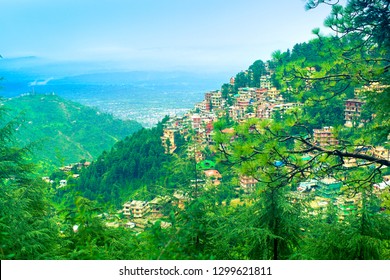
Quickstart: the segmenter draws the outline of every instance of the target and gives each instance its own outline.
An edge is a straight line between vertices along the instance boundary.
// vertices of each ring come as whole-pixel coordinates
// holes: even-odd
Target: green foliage
[[[348,215],[339,221],[340,216],[335,215],[334,211],[326,213],[325,215],[318,215],[317,218],[313,218],[304,239],[300,253],[299,251],[300,258],[306,259],[327,260],[353,260],[388,259],[389,253],[388,243],[389,237],[389,227],[390,225],[388,217],[372,211],[369,207],[373,199],[365,194],[362,200],[362,207],[357,211]],[[335,207],[331,204],[330,206]]]
[[[135,132],[141,128],[139,124],[133,121],[123,121],[113,118],[111,115],[99,112],[92,108],[87,107],[77,103],[65,100],[55,95],[28,95],[24,96],[5,100],[5,106],[11,108],[7,121],[18,116],[18,133],[17,142],[22,146],[35,142],[35,147],[34,152],[31,157],[31,161],[39,165],[39,173],[47,175],[60,166],[78,162],[82,159],[92,160],[98,156],[102,151],[107,150],[116,142]]]
[[[260,85],[260,78],[261,76],[266,74],[267,73],[264,62],[260,60],[257,60],[249,67],[247,71],[243,71],[239,73],[235,76],[234,93],[237,93],[239,88],[246,87],[259,87]],[[226,91],[226,89],[224,90],[222,91]],[[227,87],[226,85],[225,88]]]
[[[248,70],[251,72],[249,86],[252,87],[259,87],[260,85],[260,77],[267,74],[266,68],[265,67],[265,63],[261,60],[257,60],[250,66],[249,66]]]
[[[370,92],[364,112],[362,115],[362,119],[371,119],[374,114],[376,116],[366,125],[366,129],[363,134],[371,136],[370,141],[374,144],[382,144],[387,141],[388,136],[390,133],[390,110],[387,108],[390,108],[390,86],[382,90],[384,91],[376,92]]]
[[[119,207],[135,191],[142,186],[148,186],[150,192],[152,196],[157,194],[152,186],[156,186],[163,184],[164,178],[167,174],[167,170],[164,169],[165,164],[169,161],[170,157],[164,153],[164,149],[161,144],[162,126],[161,124],[156,127],[151,129],[143,129],[126,138],[122,141],[117,142],[109,152],[105,152],[94,161],[89,168],[82,172],[75,190],[80,191],[83,196],[101,203],[111,203],[115,202],[115,206]]]
[[[55,240],[58,232],[58,229],[52,217],[53,213],[53,209],[50,203],[50,196],[49,187],[41,181],[36,181],[32,175],[33,171],[33,166],[26,161],[26,157],[29,151],[27,148],[21,148],[15,145],[15,127],[18,125],[16,121],[6,122],[2,122],[0,129],[0,259],[44,259],[53,257],[52,253],[56,246]],[[4,113],[4,109],[0,107],[0,118],[2,118]]]
[[[390,132],[388,123],[389,73],[390,48],[389,37],[390,31],[388,22],[390,17],[388,1],[377,0],[373,1],[350,0],[345,7],[335,5],[337,1],[307,1],[307,8],[310,9],[324,3],[333,5],[331,14],[325,21],[325,26],[330,28],[337,34],[333,36],[322,36],[318,29],[315,33],[318,38],[306,43],[296,44],[291,52],[275,52],[273,56],[273,63],[275,67],[275,78],[279,81],[283,92],[290,100],[294,99],[305,104],[304,109],[310,122],[307,124],[310,128],[321,127],[325,124],[334,126],[341,125],[343,118],[342,110],[344,100],[354,97],[354,89],[359,89],[363,86],[372,86],[365,91],[361,92],[359,97],[368,104],[363,108],[362,117],[372,121],[359,131],[354,131],[362,137],[369,136],[369,142],[377,144],[383,144]],[[379,85],[379,88],[373,89],[373,85]],[[372,118],[372,112],[379,117]]]
[[[230,84],[223,84],[221,87],[222,98],[224,98],[229,106],[233,105],[233,100],[232,96],[236,93],[235,88],[235,87]]]

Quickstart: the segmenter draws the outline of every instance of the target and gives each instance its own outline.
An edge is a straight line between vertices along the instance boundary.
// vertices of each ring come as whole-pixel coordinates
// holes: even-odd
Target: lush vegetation
[[[337,35],[324,37],[315,29],[318,39],[297,45],[290,51],[276,52],[268,65],[274,74],[273,81],[288,101],[301,102],[302,106],[265,120],[253,118],[241,123],[236,123],[225,116],[214,124],[214,145],[203,151],[207,158],[222,173],[223,181],[218,183],[205,177],[206,164],[196,164],[196,152],[201,149],[195,133],[189,127],[187,137],[177,136],[177,150],[172,154],[166,154],[161,140],[165,120],[153,129],[143,129],[115,144],[111,150],[102,153],[89,168],[82,170],[78,179],[73,178],[74,172],[54,173],[51,179],[66,178],[68,185],[58,189],[58,180],[51,186],[35,179],[28,158],[30,147],[15,140],[15,128],[19,127],[18,119],[4,121],[0,131],[0,213],[1,259],[390,259],[390,240],[389,193],[387,189],[380,197],[373,187],[373,183],[379,183],[384,174],[389,174],[390,160],[363,152],[363,147],[386,146],[390,130],[389,119],[390,84],[388,71],[390,58],[389,31],[389,1],[350,0],[346,7],[335,5],[325,25],[337,31]],[[127,220],[117,212],[123,203],[132,199],[149,200],[159,195],[167,198],[162,217],[149,223],[140,233],[123,227],[107,227],[108,222]],[[313,194],[296,192],[299,182],[331,177],[344,184],[338,196],[329,196],[327,208],[316,209],[312,206]],[[248,70],[237,74],[235,86],[222,85],[222,97],[230,104],[239,87],[259,86],[259,77],[268,71],[263,61],[256,61]],[[362,125],[343,126],[343,101],[354,96],[354,89],[363,88],[360,94],[366,103],[360,121],[371,119]],[[313,128],[320,128],[325,125],[335,126],[339,143],[321,147],[311,136]],[[244,193],[237,191],[238,176],[243,174],[255,178],[257,183],[252,192]],[[338,198],[355,199],[357,206],[341,214],[334,203]],[[313,8],[327,1],[308,1],[308,8]],[[353,164],[348,167],[345,163],[353,159]],[[227,133],[225,128],[235,128]]]
[[[89,161],[95,159],[105,150],[109,150],[113,144],[140,129],[141,125],[133,121],[121,121],[108,114],[102,113],[92,108],[87,107],[77,103],[66,100],[56,95],[49,95],[31,94],[9,99],[3,101],[5,107],[10,108],[3,117],[5,122],[14,119],[18,121],[17,132],[16,138],[20,146],[34,143],[35,147],[34,152],[31,156],[33,162],[38,164],[39,173],[48,175],[60,166],[78,162],[83,159]]]
[[[164,178],[168,176],[168,170],[165,168],[170,159],[164,152],[164,149],[161,144],[162,124],[160,123],[157,127],[150,129],[143,129],[115,144],[109,152],[105,152],[96,159],[89,168],[85,169],[76,185],[76,190],[80,191],[84,196],[90,199],[96,200],[101,203],[108,203],[120,208],[126,198],[136,194],[135,192],[141,192],[144,194],[138,198],[149,199],[159,194],[158,188],[164,183]]]

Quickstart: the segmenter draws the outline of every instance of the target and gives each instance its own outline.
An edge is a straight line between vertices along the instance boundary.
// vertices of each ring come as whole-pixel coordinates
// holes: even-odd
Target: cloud
[[[43,86],[47,85],[50,81],[54,79],[55,78],[50,77],[52,78],[50,78],[43,80],[36,80],[32,82],[29,83],[29,86]]]

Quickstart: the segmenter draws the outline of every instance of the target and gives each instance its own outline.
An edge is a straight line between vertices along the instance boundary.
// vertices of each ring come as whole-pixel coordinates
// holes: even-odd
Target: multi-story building
[[[210,111],[210,104],[205,100],[204,100],[200,102],[195,105],[195,109],[198,109],[201,113],[205,113]]]
[[[213,111],[213,110],[222,108],[222,104],[223,98],[222,100],[222,95],[221,91],[213,91],[205,93],[205,98],[201,105],[197,107],[203,112],[205,113],[208,112]]]
[[[192,122],[192,128],[195,130],[199,130],[201,128],[201,124],[202,120],[200,115],[198,114],[193,114],[191,118]]]
[[[266,97],[268,93],[268,89],[266,88],[257,88],[256,91],[256,100],[261,103],[265,101],[266,99]]]
[[[149,203],[146,201],[142,201],[134,200],[130,202],[126,202],[123,206],[123,214],[126,216],[137,218],[141,218],[145,216],[146,214],[150,212],[150,210]]]
[[[269,89],[272,87],[271,78],[271,76],[269,75],[264,75],[260,77],[260,88],[264,88]]]
[[[362,107],[365,102],[359,99],[349,99],[345,101],[345,111],[344,109],[345,117],[345,126],[350,127],[351,127],[357,124],[359,126],[361,123],[358,124],[356,123],[358,119],[359,119],[361,115],[361,111]]]
[[[326,146],[333,146],[338,144],[338,140],[335,137],[333,133],[333,127],[329,126],[331,127],[324,127],[321,129],[314,129],[313,132],[314,140],[315,144],[323,147]]]
[[[372,155],[376,157],[388,160],[390,160],[390,150],[385,148],[386,147],[379,146],[374,148],[371,151]]]
[[[360,88],[356,88],[354,92],[355,93],[355,97],[358,97],[364,95],[365,92],[375,92],[380,93],[390,86],[390,85],[384,85],[377,82],[373,82]]]
[[[344,219],[346,215],[347,216],[353,214],[355,214],[359,207],[361,207],[361,195],[360,193],[353,196],[355,197],[352,198],[348,198],[344,196],[338,196],[335,200],[335,204],[337,207],[339,211],[340,217],[340,219]]]
[[[257,107],[256,113],[256,117],[262,119],[269,119],[271,118],[273,113],[273,109],[275,105],[274,104],[264,103]]]
[[[231,118],[236,121],[244,118],[245,112],[246,107],[235,106],[231,106],[230,108],[229,106],[229,114],[230,118]]]
[[[175,134],[178,133],[178,130],[173,128],[165,128],[163,131],[163,136],[161,136],[162,143],[164,147],[166,153],[172,154],[175,150],[177,147],[175,141]]]
[[[200,162],[205,159],[205,157],[203,153],[195,146],[197,145],[189,145],[187,149],[187,154],[188,158],[192,159],[196,159],[195,160],[197,163]]]
[[[259,89],[252,87],[243,87],[245,88],[240,88],[238,89],[238,93],[241,97],[241,95],[245,95],[247,97],[251,99],[255,99],[256,97],[256,91]]]
[[[205,112],[210,112],[211,110],[211,106],[212,92],[209,92],[205,93],[205,100],[204,98],[205,106]]]
[[[223,98],[222,100],[222,95],[221,91],[215,91],[217,92],[212,92],[211,97],[211,105],[213,110],[216,109],[222,108],[222,104]]]
[[[240,185],[244,192],[248,193],[253,191],[255,187],[258,182],[255,178],[251,177],[252,176],[241,175],[239,179],[240,181]]]
[[[213,122],[210,122],[206,124],[206,128],[205,133],[206,140],[208,144],[209,145],[213,145],[215,143],[214,140],[214,136],[215,132],[214,134]]]
[[[242,94],[244,95],[240,95],[237,99],[236,105],[239,107],[246,109],[249,106],[250,102],[250,98],[246,95]]]
[[[274,105],[273,110],[278,110],[282,115],[286,113],[287,110],[298,107],[302,106],[302,104],[300,103],[281,103],[283,104],[278,104]]]
[[[267,95],[269,100],[280,101],[280,103],[283,99],[281,95],[280,96],[280,92],[276,87],[272,87],[268,89]]]

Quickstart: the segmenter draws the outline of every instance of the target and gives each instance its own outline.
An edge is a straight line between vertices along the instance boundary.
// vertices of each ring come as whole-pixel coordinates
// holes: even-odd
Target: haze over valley
[[[135,120],[145,127],[152,127],[166,115],[180,115],[193,108],[194,104],[202,100],[205,91],[218,89],[222,83],[226,81],[229,73],[208,73],[176,71],[133,71],[117,68],[112,69],[99,63],[48,63],[41,59],[33,57],[15,59],[0,59],[0,65],[3,70],[3,80],[1,86],[1,97],[10,98],[25,94],[45,94],[54,93],[62,97],[88,106],[95,107],[101,111],[109,113],[118,118],[125,120]]]

